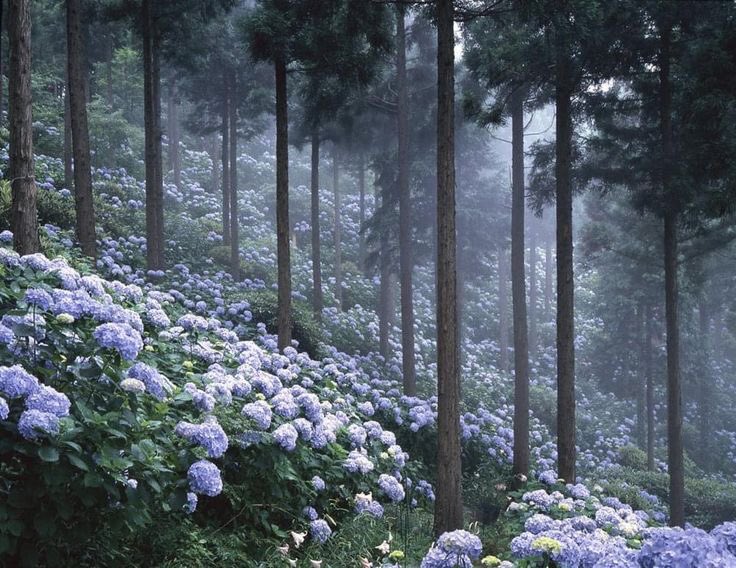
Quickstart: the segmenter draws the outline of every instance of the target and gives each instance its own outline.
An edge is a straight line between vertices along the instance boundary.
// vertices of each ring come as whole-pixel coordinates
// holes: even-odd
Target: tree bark
[[[4,74],[5,70],[4,61],[4,57],[2,49],[2,37],[4,29],[4,0],[0,0],[0,125],[2,125],[4,121],[3,113],[4,107],[4,94],[3,90],[4,86]]]
[[[544,299],[545,321],[549,321],[551,317],[551,310],[553,290],[553,274],[552,251],[552,244],[550,236],[545,237],[545,289]]]
[[[536,231],[532,223],[530,223],[529,240],[529,308],[528,312],[529,330],[529,353],[531,357],[535,357],[537,345],[537,291],[538,285],[536,268],[537,262],[537,246]]]
[[[576,440],[575,419],[574,314],[573,238],[572,231],[572,189],[571,185],[572,125],[571,109],[572,83],[569,54],[563,24],[559,24],[556,31],[556,82],[555,91],[556,113],[556,167],[557,271],[557,419],[558,476],[568,482],[575,483]]]
[[[704,291],[699,301],[699,331],[701,342],[702,370],[701,368],[699,395],[697,399],[700,419],[700,436],[699,451],[701,458],[701,465],[706,471],[710,471],[711,457],[711,399],[712,391],[710,365],[712,354],[709,338],[710,324],[710,316],[707,299]]]
[[[67,57],[68,95],[73,146],[74,164],[74,192],[76,209],[76,234],[83,253],[92,258],[96,257],[95,217],[93,199],[90,151],[84,76],[85,72],[84,59],[84,50],[80,18],[80,0],[67,0]]]
[[[644,370],[646,385],[647,442],[647,469],[654,472],[655,421],[654,396],[654,389],[652,369],[652,342],[653,338],[652,319],[652,310],[650,306],[647,306],[645,328],[645,337]]]
[[[178,117],[178,106],[176,100],[176,93],[175,78],[172,76],[169,81],[168,88],[168,113],[168,130],[169,146],[168,150],[169,166],[173,173],[173,183],[177,188],[181,187],[180,139]]]
[[[364,153],[361,148],[358,158],[358,170],[359,192],[359,226],[360,230],[359,235],[359,256],[358,260],[360,273],[365,273],[366,255],[366,246],[365,237],[363,233],[363,229],[365,222],[366,211],[365,196],[365,174]]]
[[[637,444],[640,449],[646,451],[646,395],[644,362],[646,355],[645,334],[644,330],[645,324],[645,309],[643,301],[639,301],[637,308],[636,319],[636,341],[639,346],[638,363],[636,371],[634,394],[636,405],[637,428],[636,430]]]
[[[313,309],[317,319],[321,320],[322,312],[324,303],[323,299],[321,267],[321,246],[320,223],[319,188],[319,175],[320,143],[319,130],[315,127],[312,132],[311,143],[311,220],[312,230],[311,234],[312,256],[313,286]]]
[[[341,197],[339,187],[339,177],[338,154],[337,147],[333,147],[333,170],[334,222],[333,228],[334,236],[334,250],[335,257],[334,261],[335,279],[335,295],[338,309],[342,309],[343,302],[342,281],[342,264],[341,219]]]
[[[108,49],[106,65],[106,92],[107,104],[110,110],[114,110],[114,100],[113,77],[114,47],[114,42],[111,33],[108,43]]]
[[[288,155],[288,130],[287,85],[286,63],[282,56],[275,61],[276,105],[276,195],[278,282],[278,346],[280,350],[291,345],[292,322],[291,317],[291,273],[290,269],[289,216]]]
[[[11,229],[13,233],[13,245],[15,250],[22,255],[40,252],[37,215],[37,189],[34,176],[34,161],[32,139],[31,70],[31,29],[30,0],[9,0],[9,37],[10,55],[9,78],[9,113],[10,117],[9,140],[9,175],[12,196],[11,211]]]
[[[399,245],[401,304],[402,354],[403,387],[404,394],[410,396],[416,395],[414,320],[413,291],[412,210],[409,176],[409,119],[406,57],[405,7],[397,4],[396,47],[397,52],[396,59],[398,103],[397,108],[399,223]]]
[[[217,193],[219,186],[219,176],[218,155],[219,143],[218,145],[217,135],[212,134],[208,152],[212,164],[212,168],[209,192],[213,194]]]
[[[147,266],[149,270],[159,270],[163,268],[163,195],[161,153],[160,109],[160,81],[160,70],[157,51],[158,44],[156,24],[153,16],[151,0],[143,0],[143,39],[145,150],[146,188],[146,226],[147,248]]]
[[[437,20],[438,117],[437,138],[437,269],[438,273],[437,330],[438,419],[437,481],[434,523],[434,532],[436,536],[448,531],[463,528],[463,518],[459,400],[460,392],[456,274],[456,243],[454,139],[454,55],[453,0],[437,0],[436,16]]]
[[[498,252],[498,293],[499,297],[498,301],[499,311],[499,362],[500,370],[505,373],[509,373],[509,356],[508,313],[508,264],[505,247],[505,243],[502,243]]]
[[[387,363],[391,355],[389,338],[391,326],[393,305],[393,288],[391,280],[391,270],[389,254],[389,239],[387,231],[383,230],[380,234],[379,254],[380,270],[379,309],[379,352]],[[385,199],[385,194],[381,199]]]
[[[670,478],[670,525],[675,526],[684,526],[684,475],[682,429],[682,414],[679,342],[679,309],[677,264],[678,248],[677,230],[678,214],[674,204],[670,203],[664,215],[664,255],[667,352],[668,467]],[[668,19],[661,25],[660,34],[659,71],[660,125],[663,152],[662,175],[662,188],[665,199],[671,200],[671,168],[673,160],[671,115],[670,56],[671,32],[671,23]]]
[[[229,157],[230,153],[229,146],[230,99],[228,93],[229,90],[227,76],[224,76],[224,88],[222,112],[221,139],[222,138],[222,211],[223,243],[224,246],[230,246],[231,239],[230,218],[230,184],[231,178],[229,164]]]
[[[230,101],[229,108],[229,147],[230,155],[229,159],[230,165],[229,171],[230,175],[230,223],[231,245],[231,275],[236,281],[240,279],[239,229],[237,195],[238,197],[237,160],[237,98],[238,94],[237,87],[237,80],[235,72],[231,72],[230,80],[229,97]]]
[[[71,120],[71,107],[69,93],[69,86],[68,65],[64,71],[65,75],[64,98],[64,130],[63,151],[64,173],[64,185],[66,189],[72,190],[74,186],[73,153],[73,146]]]
[[[517,88],[512,95],[512,174],[511,269],[513,314],[515,387],[514,396],[514,454],[513,471],[515,475],[528,475],[529,469],[529,361],[528,348],[525,261],[524,257],[525,249],[524,237],[525,219],[524,148],[524,115],[523,111],[524,93],[521,88]]]

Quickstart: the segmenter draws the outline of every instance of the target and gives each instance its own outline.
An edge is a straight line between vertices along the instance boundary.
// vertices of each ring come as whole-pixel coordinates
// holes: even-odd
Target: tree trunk
[[[9,85],[9,112],[10,118],[9,131],[9,176],[12,194],[11,215],[11,229],[13,233],[13,245],[15,250],[22,255],[40,252],[36,203],[37,199],[37,190],[34,177],[34,161],[32,141],[31,74],[31,29],[30,0],[9,0],[9,44],[10,48]]]
[[[68,66],[64,71],[65,75],[64,102],[64,130],[63,151],[64,173],[64,184],[65,188],[72,190],[74,186],[73,153],[73,146],[71,120],[71,109],[69,91],[69,87]]]
[[[667,348],[668,467],[670,476],[670,525],[677,526],[684,526],[684,475],[682,429],[682,414],[679,342],[678,285],[677,265],[678,247],[677,233],[678,213],[671,203],[664,215],[664,257]],[[670,169],[673,164],[671,117],[670,58],[671,24],[668,20],[661,27],[659,62],[660,125],[663,151],[662,176],[662,189],[666,199],[671,199]]]
[[[169,166],[173,173],[173,183],[177,188],[181,188],[180,140],[178,118],[178,106],[176,100],[176,93],[175,78],[172,76],[169,81],[167,102],[169,149],[168,147]]]
[[[529,234],[529,307],[528,315],[529,317],[529,353],[531,357],[535,357],[537,345],[537,288],[538,288],[536,267],[537,261],[537,254],[536,231],[531,222]]]
[[[699,395],[697,400],[700,419],[700,437],[699,450],[701,458],[701,465],[706,471],[710,471],[711,457],[711,394],[712,385],[711,366],[712,355],[709,338],[710,324],[710,316],[706,296],[704,292],[699,301],[699,332],[701,340],[701,346],[702,366],[700,374],[700,382]]]
[[[232,71],[230,79],[229,97],[230,101],[229,106],[229,150],[230,154],[229,158],[230,166],[229,170],[230,178],[230,223],[231,245],[231,275],[237,282],[240,278],[239,230],[237,194],[238,195],[237,165],[237,96],[238,96],[236,75]]]
[[[513,471],[515,475],[528,475],[529,469],[529,367],[525,267],[525,245],[524,240],[525,212],[524,153],[524,115],[523,110],[524,94],[521,88],[516,88],[512,96],[512,176],[511,269],[513,314],[515,387],[514,396],[514,454]]]
[[[358,160],[359,202],[359,247],[358,268],[361,273],[365,273],[366,255],[366,244],[363,232],[365,221],[366,210],[365,197],[365,173],[364,154],[362,148],[359,153]]]
[[[67,0],[67,57],[68,95],[74,159],[74,191],[76,210],[76,234],[83,253],[92,258],[96,257],[95,219],[92,186],[89,137],[86,103],[84,73],[84,50],[80,18],[80,0]]]
[[[437,313],[438,433],[436,500],[435,504],[434,531],[436,536],[448,531],[463,528],[463,518],[459,400],[460,392],[456,275],[455,171],[454,160],[454,57],[453,0],[438,0],[436,9],[438,46],[437,56],[438,64],[437,193],[437,237],[438,249],[437,253],[438,290]]]
[[[230,228],[230,183],[231,179],[229,165],[229,157],[230,153],[229,146],[230,99],[228,93],[229,88],[227,76],[224,77],[224,90],[222,112],[221,136],[222,140],[222,210],[223,246],[230,246],[231,229]]]
[[[275,61],[276,105],[276,200],[277,236],[278,280],[278,346],[281,350],[291,345],[291,287],[289,229],[288,145],[287,82],[286,63],[282,56]]]
[[[334,224],[333,228],[334,234],[334,250],[335,257],[334,261],[335,279],[335,295],[338,309],[342,309],[343,300],[342,285],[342,261],[341,238],[341,198],[339,188],[339,179],[338,152],[337,147],[333,147],[333,183],[334,205]]]
[[[106,92],[107,104],[110,110],[114,110],[114,101],[113,78],[114,47],[114,43],[111,33],[108,45],[108,49],[106,65],[106,81],[107,79]]]
[[[644,358],[644,370],[646,385],[646,403],[647,425],[647,470],[654,471],[655,419],[654,398],[654,389],[652,369],[652,342],[653,338],[652,319],[652,310],[650,306],[647,306],[645,328],[645,338],[644,345],[645,349]]]
[[[636,319],[636,341],[639,346],[638,363],[636,371],[634,394],[636,405],[637,428],[636,430],[637,444],[640,449],[646,451],[646,394],[644,364],[646,349],[644,332],[645,320],[645,309],[643,301],[639,301],[637,308]]]
[[[391,281],[391,271],[389,255],[389,241],[388,232],[384,230],[380,232],[379,256],[380,270],[379,305],[379,352],[387,363],[391,354],[389,341],[392,317],[391,313],[393,306],[393,289]],[[386,198],[384,194],[382,201]]]
[[[319,188],[319,174],[320,144],[319,131],[316,127],[312,130],[311,141],[311,220],[312,230],[311,235],[312,257],[313,285],[313,308],[316,318],[321,320],[324,301],[323,300],[321,266],[321,246],[320,223]]]
[[[4,86],[4,73],[5,69],[4,62],[4,57],[2,49],[2,37],[4,29],[3,25],[4,23],[4,0],[0,0],[0,125],[2,125],[4,121],[3,113],[4,107],[4,94],[3,90]]]
[[[499,313],[499,362],[500,370],[505,373],[509,373],[509,356],[508,313],[508,264],[504,242],[499,249],[498,254],[498,293],[499,297],[498,301]]]
[[[210,193],[216,194],[219,188],[219,177],[218,154],[219,146],[217,136],[212,134],[208,152],[212,164],[212,168],[210,186]]]
[[[553,290],[553,274],[552,251],[552,243],[549,234],[545,239],[545,289],[544,299],[545,321],[549,321],[551,318],[551,309]]]
[[[160,71],[157,52],[158,45],[156,28],[152,12],[151,0],[143,0],[143,39],[145,150],[146,190],[146,226],[147,248],[147,266],[149,270],[160,270],[163,266],[163,226],[162,222],[163,190],[160,171],[161,165],[160,101],[156,102],[160,92]]]
[[[574,483],[576,454],[574,351],[574,290],[572,216],[571,157],[572,125],[571,108],[572,82],[567,42],[562,24],[558,24],[556,36],[556,57],[557,61],[555,98],[556,104],[556,168],[557,270],[557,419],[558,476],[568,482]]]
[[[416,380],[415,371],[413,285],[412,279],[413,267],[411,198],[409,182],[409,157],[408,96],[406,60],[405,13],[404,5],[397,5],[396,44],[397,55],[396,60],[398,101],[397,116],[398,164],[399,220],[399,247],[401,303],[402,357],[403,385],[404,394],[410,396],[416,395]]]

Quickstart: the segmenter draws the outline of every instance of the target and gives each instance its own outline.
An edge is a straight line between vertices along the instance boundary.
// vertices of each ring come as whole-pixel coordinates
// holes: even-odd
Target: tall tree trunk
[[[438,424],[437,479],[434,524],[434,532],[436,536],[448,531],[463,528],[463,518],[459,400],[460,391],[456,275],[456,252],[454,136],[454,57],[453,0],[437,0],[436,12],[438,45],[437,55],[438,65],[437,194],[438,245],[437,266],[438,276],[437,329]]]
[[[575,483],[576,440],[575,421],[574,318],[573,237],[572,232],[572,189],[570,176],[572,147],[572,121],[571,112],[572,80],[566,35],[561,22],[556,29],[556,86],[555,90],[556,112],[556,203],[557,231],[557,421],[558,476],[568,482]]]
[[[69,92],[69,85],[68,66],[64,69],[65,77],[65,83],[63,99],[64,107],[64,130],[63,151],[64,173],[64,187],[72,191],[74,184],[73,153],[72,127],[71,124],[71,108]]]
[[[68,94],[74,158],[74,191],[76,210],[76,234],[83,253],[91,258],[96,258],[96,241],[90,157],[89,132],[88,128],[84,76],[86,70],[84,66],[84,50],[80,18],[80,0],[67,0],[67,58]]]
[[[700,382],[699,395],[697,400],[700,419],[700,447],[701,465],[706,471],[710,471],[711,457],[711,399],[712,379],[710,363],[712,359],[712,355],[709,337],[710,333],[710,317],[706,295],[704,291],[699,303],[699,333],[701,341],[702,367],[700,374]]]
[[[238,194],[237,163],[237,98],[238,94],[237,85],[237,79],[234,71],[230,78],[229,99],[230,97],[229,128],[229,147],[230,155],[229,159],[230,165],[230,222],[231,244],[231,275],[236,281],[240,279],[239,229],[238,210],[238,205],[237,198]]]
[[[637,368],[635,372],[635,381],[634,394],[636,405],[637,426],[636,430],[637,444],[640,449],[646,452],[646,395],[644,363],[646,355],[645,334],[644,330],[645,324],[645,309],[643,301],[639,301],[636,314],[636,341],[639,346],[638,360]]]
[[[389,239],[388,232],[384,230],[380,232],[379,254],[380,272],[379,305],[379,352],[387,362],[391,354],[389,341],[392,317],[393,303],[393,288],[391,280],[391,269],[389,255]],[[386,198],[385,192],[381,198],[383,203]]]
[[[9,16],[8,31],[10,51],[9,82],[9,113],[10,117],[9,160],[9,176],[12,194],[11,213],[11,226],[14,249],[21,254],[32,254],[40,251],[36,203],[37,199],[37,190],[34,177],[34,161],[32,141],[31,74],[31,29],[30,0],[9,0]]]
[[[524,121],[523,104],[525,96],[521,88],[516,88],[512,96],[512,176],[511,267],[513,314],[515,391],[514,392],[514,454],[513,471],[515,475],[528,475],[529,469],[529,361],[528,348],[525,261],[524,257],[525,249],[524,237],[525,219],[524,148]]]
[[[412,275],[413,269],[411,196],[409,182],[409,159],[408,94],[406,60],[405,9],[402,4],[397,5],[396,46],[397,53],[396,58],[398,100],[397,115],[398,163],[400,287],[401,293],[402,366],[404,395],[412,396],[416,395],[413,289]]]
[[[509,355],[508,312],[508,262],[504,243],[500,247],[498,253],[498,285],[499,331],[499,362],[500,370],[505,373],[509,373]]]
[[[537,293],[538,285],[536,268],[537,262],[537,237],[533,222],[531,224],[529,234],[529,309],[528,313],[529,329],[529,353],[531,357],[535,357],[537,345]]]
[[[0,0],[0,126],[4,123],[3,111],[4,109],[4,94],[3,90],[4,86],[4,74],[5,70],[4,61],[4,54],[2,50],[2,38],[4,30],[4,0]]]
[[[338,309],[342,309],[343,300],[342,283],[342,263],[341,230],[341,199],[339,187],[339,177],[338,154],[337,147],[333,147],[333,184],[334,206],[334,214],[333,218],[334,222],[333,228],[334,236],[334,250],[335,258],[334,262],[335,278],[335,295]]]
[[[220,167],[218,164],[218,154],[219,146],[217,136],[213,134],[210,141],[208,152],[212,165],[211,177],[209,190],[211,194],[216,194],[219,188],[219,171]]]
[[[143,39],[145,150],[146,188],[146,226],[147,248],[147,266],[149,270],[160,270],[163,266],[163,227],[162,223],[163,189],[161,181],[161,162],[160,101],[156,101],[160,94],[160,71],[157,52],[158,42],[156,38],[157,32],[152,11],[151,0],[143,0]]]
[[[362,149],[359,151],[358,162],[359,199],[359,243],[358,268],[361,273],[365,273],[366,255],[366,246],[365,237],[363,233],[363,229],[365,222],[366,211],[365,196],[365,174],[364,153]]]
[[[684,475],[682,429],[682,414],[679,339],[678,277],[677,272],[678,241],[677,234],[678,214],[674,205],[670,204],[664,215],[664,257],[667,342],[666,346],[667,356],[668,466],[670,478],[670,525],[677,526],[684,526]],[[670,58],[671,23],[666,16],[660,31],[659,82],[660,126],[663,152],[662,175],[662,190],[667,199],[671,199],[671,169],[673,162],[671,115]]]
[[[168,150],[169,164],[170,168],[173,172],[173,182],[177,189],[181,187],[180,139],[178,119],[178,106],[176,100],[176,91],[175,78],[172,76],[169,80],[168,87],[167,108],[169,149]]]
[[[107,104],[110,110],[114,110],[114,99],[113,78],[114,46],[114,41],[111,32],[108,44],[108,50],[106,64],[106,94]]]
[[[229,246],[231,241],[230,216],[230,184],[231,178],[230,174],[229,161],[230,150],[229,149],[229,123],[231,111],[230,106],[229,90],[227,76],[224,77],[224,90],[222,112],[221,136],[222,140],[222,210],[223,246]]]
[[[321,246],[320,223],[319,188],[319,176],[320,142],[319,131],[316,126],[312,131],[311,144],[311,219],[312,231],[311,235],[312,255],[313,285],[313,310],[318,320],[321,320],[324,301],[323,300],[321,266]]]
[[[288,130],[287,85],[286,63],[282,56],[275,61],[276,105],[276,200],[278,279],[278,346],[280,350],[291,345],[292,322],[291,317],[291,281],[289,235],[289,197],[288,174]]]
[[[551,238],[549,235],[545,237],[545,276],[544,299],[545,321],[549,321],[551,318],[551,310],[553,290],[553,274],[552,251],[552,245]]]
[[[652,369],[652,345],[653,337],[652,318],[653,316],[651,306],[647,306],[646,313],[645,329],[644,354],[644,370],[646,386],[647,444],[646,452],[647,454],[647,469],[654,472],[655,421],[654,396],[654,387]]]

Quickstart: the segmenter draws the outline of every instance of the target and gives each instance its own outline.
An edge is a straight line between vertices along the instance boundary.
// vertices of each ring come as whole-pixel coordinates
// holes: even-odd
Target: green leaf
[[[66,456],[69,462],[73,465],[79,469],[83,471],[89,471],[89,467],[88,467],[87,463],[77,456],[71,454],[67,454]]]
[[[38,454],[41,459],[46,462],[57,462],[59,459],[59,453],[57,449],[53,447],[49,446],[44,446],[38,449]]]

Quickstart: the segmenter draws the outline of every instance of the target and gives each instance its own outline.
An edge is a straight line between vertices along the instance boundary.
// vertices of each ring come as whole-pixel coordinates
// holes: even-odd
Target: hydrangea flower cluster
[[[474,560],[478,559],[482,551],[482,543],[476,535],[463,530],[442,533],[421,562],[421,568],[472,568]]]

